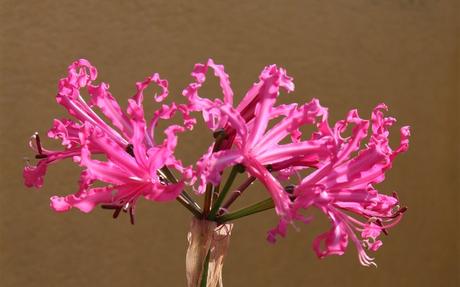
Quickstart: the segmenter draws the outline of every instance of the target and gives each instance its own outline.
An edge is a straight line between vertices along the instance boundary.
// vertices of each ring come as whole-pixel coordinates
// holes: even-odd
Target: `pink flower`
[[[392,227],[399,222],[406,208],[400,208],[398,199],[395,195],[391,196],[381,195],[372,186],[383,181],[386,170],[390,169],[395,156],[408,149],[409,127],[401,127],[401,144],[395,151],[391,149],[388,142],[389,128],[396,119],[383,117],[382,111],[387,107],[382,104],[375,108],[372,114],[372,132],[368,144],[360,150],[362,140],[367,137],[369,122],[361,119],[355,110],[351,111],[346,120],[340,121],[332,128],[328,126],[326,121],[319,123],[320,132],[315,136],[332,136],[335,140],[335,155],[325,162],[316,170],[303,179],[293,192],[295,199],[292,209],[294,213],[313,206],[319,209],[328,216],[332,224],[331,230],[318,236],[313,243],[313,247],[317,255],[321,258],[330,255],[343,255],[349,239],[357,246],[360,263],[367,266],[375,264],[372,258],[367,255],[363,247],[376,251],[383,243],[377,239],[382,232],[386,233],[388,229]],[[269,233],[269,239],[274,240],[277,234],[285,236],[287,222],[281,222],[279,226]],[[344,139],[341,135],[350,124],[354,125],[351,136]],[[357,237],[357,232],[361,233],[362,240]],[[358,152],[356,156],[352,154]]]
[[[299,107],[297,104],[274,106],[281,89],[292,92],[294,88],[292,78],[287,75],[285,70],[274,65],[268,66],[260,73],[259,80],[248,92],[236,109],[232,107],[233,97],[228,76],[221,65],[215,65],[211,59],[206,65],[197,64],[192,74],[196,81],[188,86],[183,93],[188,99],[190,103],[190,110],[198,110],[202,112],[205,121],[213,131],[224,130],[227,137],[226,141],[218,148],[211,146],[208,151],[197,164],[197,175],[200,180],[199,192],[203,192],[206,183],[219,184],[221,173],[225,167],[239,163],[243,164],[250,175],[255,177],[263,183],[274,200],[277,213],[283,216],[289,216],[291,201],[278,180],[271,173],[275,165],[278,171],[293,166],[314,166],[320,159],[329,156],[328,144],[332,138],[327,136],[322,138],[307,140],[300,140],[298,129],[303,125],[315,123],[318,117],[324,116],[326,110],[315,100]],[[198,90],[204,82],[208,66],[215,70],[215,74],[219,77],[224,96],[223,101],[219,99],[212,101],[208,99],[199,97]],[[268,129],[269,121],[282,117],[273,128]],[[291,143],[282,144],[281,142],[291,136]]]
[[[146,122],[142,105],[144,92],[152,82],[162,87],[162,94],[153,96],[158,103],[168,95],[168,83],[155,74],[136,84],[137,92],[128,102],[127,113],[123,111],[108,90],[108,84],[102,83],[95,86],[92,82],[96,79],[97,71],[87,60],[82,59],[73,63],[68,70],[68,76],[60,80],[56,101],[64,106],[75,119],[55,120],[48,134],[50,138],[61,139],[64,151],[51,151],[43,148],[38,135],[34,135],[30,145],[37,154],[36,158],[40,160],[36,166],[27,165],[24,170],[25,185],[40,188],[43,184],[43,179],[48,165],[66,158],[71,158],[85,169],[81,174],[79,191],[75,194],[62,197],[54,195],[51,199],[51,207],[57,211],[69,211],[73,206],[84,212],[90,212],[97,204],[106,204],[106,207],[115,209],[116,216],[122,208],[133,214],[136,201],[140,196],[153,201],[165,201],[175,199],[181,192],[185,181],[191,179],[191,170],[182,166],[181,162],[175,159],[173,154],[177,143],[177,133],[184,131],[183,126],[173,125],[165,129],[166,139],[161,143],[155,143],[153,131],[159,119],[169,119],[178,111],[188,112],[184,107],[163,105],[154,115],[148,126]],[[178,183],[168,183],[160,169],[166,166],[175,168],[182,177]],[[91,107],[98,107],[111,122],[114,128],[107,124]],[[89,106],[79,92],[83,87],[87,90],[91,98]],[[102,154],[107,159],[104,161],[93,159],[91,154]],[[90,187],[96,180],[108,184],[103,187]]]

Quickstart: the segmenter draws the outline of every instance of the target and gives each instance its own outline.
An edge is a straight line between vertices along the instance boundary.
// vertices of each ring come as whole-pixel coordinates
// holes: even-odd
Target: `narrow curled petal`
[[[148,88],[151,83],[155,83],[156,84],[162,89],[162,93],[158,95],[158,94],[153,95],[156,102],[160,102],[164,100],[168,95],[169,94],[168,85],[168,81],[160,78],[160,75],[157,73],[155,73],[151,76],[146,78],[143,82],[139,82],[136,84],[137,92],[135,96],[133,98],[138,104],[142,103],[144,95],[144,91]]]
[[[225,73],[223,65],[216,65],[211,58],[205,65],[200,63],[196,64],[191,74],[194,77],[195,81],[188,85],[188,87],[182,93],[188,100],[188,110],[201,111],[205,122],[210,129],[213,130],[224,127],[227,119],[222,115],[217,107],[224,103],[231,106],[233,102],[233,91],[232,91],[228,74]],[[212,101],[206,98],[203,98],[199,96],[198,92],[206,80],[206,74],[209,67],[213,69],[215,76],[219,78],[219,83],[222,89],[223,95],[223,101],[219,99]]]
[[[286,71],[280,68],[278,69],[274,64],[265,68],[260,75],[260,79],[263,83],[260,88],[259,92],[260,94],[260,98],[255,109],[255,116],[254,125],[249,136],[249,145],[252,146],[259,141],[268,126],[268,122],[270,119],[270,113],[277,98],[281,87],[285,88],[289,92],[293,91],[294,85],[291,77],[287,76]]]
[[[46,161],[42,160],[35,166],[31,165],[26,165],[24,168],[23,173],[24,183],[27,187],[31,187],[40,188],[43,186],[44,178],[45,175],[47,170],[47,165]]]
[[[84,59],[79,59],[71,64],[68,68],[69,75],[68,78],[69,83],[75,86],[85,87],[87,85],[91,83],[91,81],[95,80],[97,76],[97,69],[93,66],[91,64],[88,60]]]
[[[226,150],[213,153],[213,146],[211,146],[206,154],[203,155],[196,164],[196,172],[199,179],[199,186],[197,190],[198,193],[202,193],[205,191],[205,187],[206,183],[211,183],[215,185],[219,184],[221,179],[221,172],[227,167],[233,165],[242,161],[242,157],[237,150]]]
[[[102,82],[99,86],[89,86],[88,91],[91,97],[91,104],[99,107],[105,116],[110,119],[114,126],[123,132],[126,137],[130,137],[132,134],[132,128],[128,118],[126,114],[122,110],[118,103],[108,90],[109,86]]]
[[[281,141],[287,136],[291,134],[303,125],[315,123],[318,117],[322,116],[326,113],[326,109],[320,105],[318,99],[314,99],[306,104],[298,108],[296,106],[292,106],[286,107],[283,111],[287,115],[281,121],[268,131],[264,136],[257,144],[257,148],[262,149],[268,149],[269,147],[277,145]]]
[[[348,235],[345,231],[342,225],[338,224],[333,226],[329,231],[318,236],[316,238],[313,242],[313,248],[316,254],[319,258],[323,258],[330,255],[343,255],[348,244]]]
[[[213,69],[214,71],[214,75],[219,78],[219,82],[224,96],[224,103],[228,104],[229,106],[233,105],[233,92],[230,84],[229,75],[225,72],[224,67],[223,65],[219,65],[214,63],[213,59],[209,59],[207,65]]]
[[[81,131],[82,125],[79,124],[71,120],[67,119],[60,119],[62,120],[55,119],[53,122],[53,126],[48,132],[48,137],[56,139],[60,139],[63,146],[64,146],[68,149],[74,148],[80,144],[79,139],[78,133]]]
[[[107,187],[95,188],[87,190],[86,192],[77,194],[72,194],[64,197],[58,196],[54,196],[50,198],[50,207],[54,210],[58,212],[65,212],[69,210],[74,207],[86,213],[91,212],[98,204],[105,203],[112,203],[116,200],[114,200],[115,189],[110,186]]]
[[[158,202],[169,201],[176,199],[182,191],[184,187],[184,182],[180,182],[176,184],[171,184],[160,186],[152,186],[152,188],[147,190],[144,195],[145,198],[149,200]]]
[[[266,167],[262,166],[257,160],[250,158],[244,158],[243,162],[246,168],[250,174],[258,179],[264,185],[271,196],[273,200],[275,207],[275,212],[283,218],[289,218],[290,222],[291,214],[291,201],[288,194],[284,190],[284,189],[276,178],[268,171]]]

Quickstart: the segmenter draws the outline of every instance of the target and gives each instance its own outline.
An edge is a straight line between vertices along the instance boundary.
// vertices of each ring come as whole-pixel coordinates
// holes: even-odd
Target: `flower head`
[[[215,131],[221,129],[224,133],[226,138],[217,151],[215,146],[211,146],[208,151],[199,161],[197,165],[197,174],[201,181],[198,191],[203,193],[206,183],[219,184],[221,173],[225,167],[236,164],[243,164],[250,176],[259,179],[265,186],[274,200],[276,211],[283,216],[289,216],[291,201],[281,185],[272,173],[274,165],[279,170],[292,166],[304,166],[313,165],[329,154],[328,148],[330,137],[325,137],[320,139],[302,140],[298,137],[298,130],[302,125],[315,123],[317,119],[326,112],[316,99],[300,107],[296,104],[275,106],[275,104],[282,88],[291,93],[294,89],[293,79],[287,75],[285,70],[274,65],[267,66],[261,73],[258,82],[253,85],[239,105],[235,109],[232,105],[233,100],[229,80],[222,67],[209,60],[206,65],[197,64],[192,74],[197,82],[190,84],[183,94],[189,99],[191,110],[199,110],[210,128]],[[208,66],[213,68],[220,79],[224,96],[223,100],[217,99],[213,101],[199,97],[198,91],[205,79],[205,73]],[[282,118],[272,129],[268,128],[270,121]],[[291,138],[291,142],[286,144],[280,143],[287,138]]]
[[[35,165],[27,165],[24,170],[25,186],[41,188],[48,165],[66,158],[71,158],[84,169],[80,177],[78,192],[72,195],[51,197],[51,207],[57,211],[69,211],[73,206],[84,212],[90,212],[96,205],[103,204],[116,210],[117,215],[122,208],[130,211],[131,216],[134,211],[133,207],[140,196],[153,201],[165,201],[175,199],[181,192],[185,181],[191,179],[191,169],[183,166],[181,162],[174,157],[174,151],[177,144],[177,134],[185,130],[182,126],[172,125],[165,130],[165,140],[160,143],[156,142],[153,135],[154,128],[159,119],[170,119],[179,109],[177,105],[168,106],[164,105],[156,112],[148,125],[145,119],[142,104],[145,91],[151,83],[157,83],[162,89],[162,93],[153,97],[158,103],[168,95],[168,82],[160,78],[157,73],[136,84],[137,92],[128,102],[128,109],[124,113],[109,91],[109,85],[104,83],[93,84],[98,72],[87,60],[80,59],[69,66],[67,77],[60,80],[56,98],[58,103],[64,106],[74,119],[56,119],[47,135],[51,138],[60,139],[64,147],[63,151],[51,151],[42,147],[39,136],[35,134],[30,143],[40,161]],[[162,170],[166,167],[175,168],[182,178],[176,183],[169,182]],[[80,93],[81,89],[86,89],[90,96],[90,104],[87,104]],[[103,115],[109,119],[113,127],[106,122],[94,111],[94,107],[99,108]],[[106,183],[104,187],[91,187],[95,181]],[[92,159],[93,154],[102,155],[106,160]]]
[[[379,194],[373,185],[383,181],[385,173],[391,166],[394,159],[398,154],[407,150],[408,146],[409,127],[401,127],[401,139],[400,146],[395,150],[391,149],[388,142],[389,128],[396,120],[383,116],[382,110],[387,110],[386,106],[382,104],[374,109],[371,120],[372,130],[369,141],[365,147],[361,150],[361,143],[367,136],[369,122],[360,118],[355,110],[350,112],[346,120],[337,122],[333,128],[329,127],[326,121],[319,124],[320,132],[315,136],[333,136],[335,145],[333,156],[321,163],[319,168],[301,180],[294,190],[293,212],[312,207],[316,207],[329,217],[332,224],[331,230],[318,236],[313,243],[313,247],[317,255],[321,258],[330,255],[343,255],[349,239],[353,242],[358,250],[360,262],[364,265],[376,265],[366,253],[364,247],[375,252],[383,243],[377,239],[381,233],[385,233],[401,219],[407,208],[401,207],[396,194],[390,196]],[[277,234],[284,236],[286,222],[269,233],[269,239],[273,240]],[[346,138],[341,135],[346,129],[348,125],[354,125],[351,136]],[[357,233],[361,235],[362,240],[358,237]]]

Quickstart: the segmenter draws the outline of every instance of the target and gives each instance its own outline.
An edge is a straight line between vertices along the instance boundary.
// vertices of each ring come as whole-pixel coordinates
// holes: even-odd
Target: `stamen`
[[[41,155],[43,154],[41,143],[41,142],[38,132],[35,132],[34,137],[36,142],[37,148],[37,150],[40,156]]]
[[[130,222],[133,226],[135,224],[134,209],[135,208],[131,207],[129,208]]]
[[[115,219],[118,217],[122,209],[122,207],[117,207],[119,208],[116,208],[115,212],[114,212],[112,217]]]
[[[35,140],[36,144],[36,146],[38,154],[36,155],[35,156],[36,159],[43,159],[49,157],[45,154],[43,154],[43,151],[40,138],[38,132],[35,132],[33,136]]]

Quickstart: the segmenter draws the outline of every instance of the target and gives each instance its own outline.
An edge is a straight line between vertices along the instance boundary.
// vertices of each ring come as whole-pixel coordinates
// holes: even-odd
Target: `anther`
[[[134,150],[134,148],[133,144],[128,144],[125,149],[125,151],[133,157],[135,157],[134,152],[133,148]]]
[[[266,166],[266,169],[270,172],[274,171],[273,170],[273,166],[270,164]]]

